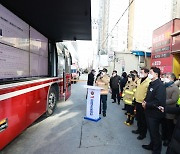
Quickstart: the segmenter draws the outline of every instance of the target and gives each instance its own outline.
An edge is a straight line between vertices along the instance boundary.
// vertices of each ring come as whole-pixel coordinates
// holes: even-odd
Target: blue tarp
[[[137,50],[133,50],[131,51],[133,55],[134,54],[136,56],[145,56],[145,52],[147,57],[151,57],[151,52],[141,51]]]

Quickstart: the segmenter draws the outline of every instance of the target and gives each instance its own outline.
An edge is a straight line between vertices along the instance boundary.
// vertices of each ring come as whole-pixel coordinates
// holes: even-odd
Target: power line
[[[117,21],[116,23],[110,32],[107,36],[105,40],[103,41],[102,45],[105,43],[112,32],[119,22],[129,8],[134,1],[135,0],[132,0],[129,4],[128,6],[120,17]]]
[[[142,43],[138,40],[128,33],[127,35],[139,44],[143,45],[142,46],[147,48],[147,49],[151,46],[147,46],[147,43],[145,44]],[[119,28],[123,31],[126,32],[123,27],[120,26]]]

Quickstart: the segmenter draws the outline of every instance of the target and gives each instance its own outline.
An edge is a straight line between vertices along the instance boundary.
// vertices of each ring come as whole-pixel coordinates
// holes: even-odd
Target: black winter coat
[[[94,74],[92,72],[88,74],[88,78],[87,85],[89,85],[93,86],[94,80]]]
[[[120,76],[116,75],[116,76],[110,78],[110,87],[113,89],[118,89],[120,84],[120,80],[121,80]]]
[[[123,91],[123,90],[128,80],[127,76],[126,78],[123,77],[120,82],[120,88],[122,93]]]
[[[157,118],[163,118],[165,115],[165,113],[161,112],[158,108],[158,106],[163,106],[164,108],[166,101],[166,89],[163,83],[158,79],[157,79],[154,81],[150,82],[147,93],[145,100],[146,102],[146,106],[145,113],[148,117]]]
[[[172,137],[171,141],[168,147],[166,154],[180,154],[180,107],[166,107],[165,112],[167,113],[174,114],[178,115],[177,123],[176,124]]]

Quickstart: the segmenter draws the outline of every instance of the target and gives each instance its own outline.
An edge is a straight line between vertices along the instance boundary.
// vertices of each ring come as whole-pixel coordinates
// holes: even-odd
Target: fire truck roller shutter
[[[49,87],[49,90],[47,100],[47,104],[46,115],[47,117],[52,115],[53,114],[56,107],[57,102],[59,99],[59,89],[57,83],[54,84]]]

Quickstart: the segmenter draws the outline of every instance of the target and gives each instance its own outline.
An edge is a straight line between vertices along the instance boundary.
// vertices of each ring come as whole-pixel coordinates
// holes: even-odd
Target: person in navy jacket
[[[151,81],[149,85],[146,97],[142,105],[144,107],[148,130],[149,130],[150,136],[151,141],[149,145],[142,145],[143,148],[148,150],[152,150],[153,151],[152,154],[160,154],[161,152],[162,146],[161,135],[160,137],[159,126],[160,124],[162,119],[165,117],[165,113],[161,112],[158,108],[160,106],[165,107],[166,99],[166,90],[164,84],[161,82],[160,77],[160,69],[156,67],[152,67],[150,70],[148,77],[152,80]]]

